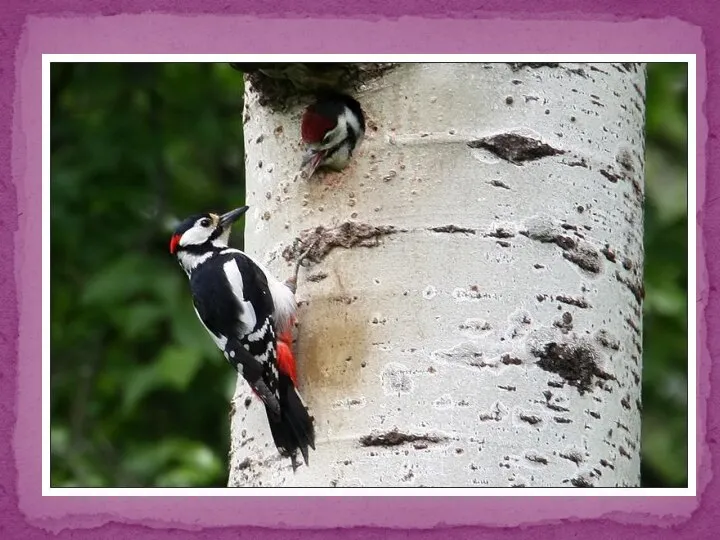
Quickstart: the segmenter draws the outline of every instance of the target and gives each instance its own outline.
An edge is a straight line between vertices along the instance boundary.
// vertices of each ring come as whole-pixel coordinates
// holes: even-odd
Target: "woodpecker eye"
[[[207,218],[205,218],[200,221],[201,226],[208,228],[211,224],[211,220]]]

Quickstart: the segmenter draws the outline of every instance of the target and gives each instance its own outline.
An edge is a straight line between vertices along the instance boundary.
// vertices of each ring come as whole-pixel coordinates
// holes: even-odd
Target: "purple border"
[[[461,526],[452,536],[462,538],[513,538],[566,535],[593,538],[658,537],[705,538],[720,525],[720,512],[715,509],[719,486],[713,479],[708,450],[714,451],[720,396],[710,393],[710,346],[717,345],[699,324],[699,398],[698,498],[601,498],[443,499],[315,499],[161,498],[41,498],[40,493],[40,270],[41,251],[40,206],[40,54],[81,52],[226,53],[314,52],[495,53],[567,52],[586,53],[693,53],[698,55],[698,108],[717,127],[719,114],[705,103],[705,46],[708,50],[708,98],[717,97],[718,35],[713,27],[720,10],[713,1],[673,6],[641,0],[628,7],[622,1],[588,2],[582,10],[578,1],[547,1],[544,8],[564,15],[532,15],[516,11],[504,19],[486,19],[455,1],[395,2],[392,7],[370,0],[360,4],[328,1],[300,13],[296,0],[284,0],[272,8],[277,13],[291,13],[293,18],[279,19],[227,16],[232,13],[262,13],[249,2],[231,7],[219,0],[122,2],[122,12],[215,13],[201,17],[145,14],[141,16],[87,17],[121,13],[115,2],[48,2],[32,8],[38,17],[27,18],[30,9],[20,2],[6,0],[0,9],[3,25],[0,35],[6,53],[0,59],[2,136],[0,140],[0,251],[0,359],[22,358],[22,362],[2,362],[0,374],[0,517],[0,538],[47,537],[53,530],[75,537],[159,537],[161,527],[194,530],[196,536],[269,538],[277,535],[269,529],[231,526],[248,522],[264,527],[332,527],[362,524],[378,527],[436,527],[411,536],[445,538],[442,526]],[[702,243],[710,246],[720,233],[720,217],[711,216],[709,210],[718,197],[709,182],[705,198],[705,159],[713,172],[718,168],[716,135],[711,132],[706,150],[707,123],[698,115],[698,204],[705,237],[698,236],[698,321],[720,317],[715,290],[709,282],[719,269],[702,255]],[[355,538],[407,538],[407,532],[360,528],[341,533]],[[508,10],[507,2],[489,0],[484,5],[497,16]],[[354,8],[382,15],[332,20],[327,16],[350,17]],[[330,539],[338,533],[328,530],[311,533],[317,539]],[[518,517],[537,526],[516,528]],[[301,533],[285,530],[281,537],[292,538]],[[67,529],[102,526],[87,532]],[[528,9],[537,9],[537,3],[527,2]]]

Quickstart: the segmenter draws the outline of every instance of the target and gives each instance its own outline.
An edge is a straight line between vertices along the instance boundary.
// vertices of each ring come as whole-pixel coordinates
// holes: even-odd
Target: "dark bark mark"
[[[551,146],[536,139],[517,134],[509,133],[505,133],[468,142],[469,148],[479,148],[487,150],[491,152],[500,158],[511,163],[518,164],[564,153],[564,151],[551,147]]]
[[[525,456],[527,460],[531,462],[536,463],[543,465],[547,465],[548,463],[548,459],[539,455],[535,454],[529,454]]]
[[[530,69],[536,69],[544,67],[552,68],[556,68],[561,65],[558,63],[526,62],[509,62],[508,65],[513,72],[515,72],[521,69],[526,67]]]
[[[619,272],[616,272],[615,276],[618,281],[627,287],[633,295],[638,304],[642,304],[644,297],[645,293],[643,284],[638,280],[626,279],[621,276]]]
[[[553,325],[561,330],[563,334],[569,333],[573,328],[573,323],[572,325],[573,320],[572,315],[568,312],[564,312],[560,320],[556,320]]]
[[[633,172],[635,169],[633,164],[633,160],[632,155],[627,149],[622,149],[624,150],[619,151],[616,157],[616,161],[620,164],[623,169],[629,172]]]
[[[506,365],[519,365],[523,364],[522,360],[518,358],[510,356],[509,354],[504,354],[501,358],[501,362]]]
[[[455,233],[476,234],[476,231],[474,229],[462,227],[451,224],[447,225],[428,228],[432,231],[440,233],[449,233],[453,234]]]
[[[535,425],[542,422],[542,419],[538,416],[521,413],[519,416],[520,420],[527,423],[531,425]]]
[[[479,321],[471,323],[466,322],[459,325],[459,329],[464,330],[470,330],[481,331],[490,330],[491,326],[488,322],[484,321]]]
[[[627,395],[621,399],[621,406],[627,410],[631,410],[630,402],[630,398],[629,395]]]
[[[569,261],[575,264],[583,270],[595,274],[599,273],[601,269],[600,262],[600,258],[598,252],[588,244],[583,245],[579,245],[577,241],[570,237],[552,231],[542,230],[537,231],[520,231],[520,234],[526,236],[530,239],[544,243],[553,243],[564,250],[563,257]]]
[[[582,158],[579,160],[564,162],[563,163],[563,164],[569,167],[580,167],[589,168],[589,167],[585,158]]]
[[[630,432],[629,428],[624,424],[616,420],[615,423],[618,428],[623,430],[627,432],[628,433]]]
[[[615,468],[613,464],[604,459],[601,459],[600,462],[601,465],[606,468],[610,468],[612,470],[616,469]]]
[[[620,455],[625,457],[629,459],[631,459],[631,456],[627,451],[621,444],[618,448],[619,452]]]
[[[411,434],[403,433],[396,429],[383,433],[374,433],[364,436],[359,439],[360,444],[364,447],[391,447],[403,445],[409,443],[421,443],[434,444],[446,441],[448,437],[443,437],[435,435],[423,434]]]
[[[598,356],[597,351],[588,345],[579,343],[559,343],[552,342],[546,344],[542,350],[532,350],[533,355],[540,358],[536,363],[541,369],[558,374],[571,385],[577,388],[581,395],[591,390],[594,379],[605,380],[617,380],[614,376],[606,372],[599,367],[596,360]]]
[[[327,278],[329,274],[322,272],[320,272],[307,276],[307,281],[316,283],[321,281]]]
[[[557,412],[568,412],[571,411],[567,408],[550,402],[552,397],[552,393],[547,390],[544,394],[546,401],[545,406],[550,410]]]
[[[596,339],[603,347],[611,349],[616,351],[619,350],[620,346],[619,342],[611,336],[605,329],[601,329],[597,334]]]
[[[614,263],[616,260],[616,255],[614,251],[609,247],[609,244],[606,244],[604,248],[600,251],[605,257],[607,260]]]
[[[493,180],[489,182],[489,184],[495,187],[499,187],[505,189],[510,190],[510,187],[504,183],[498,180]]]
[[[596,419],[601,419],[601,414],[595,411],[587,411],[589,415]]]
[[[578,476],[580,477],[573,478],[570,480],[571,484],[575,487],[585,488],[594,487],[594,485],[582,476]]]
[[[563,257],[569,261],[575,264],[583,270],[595,274],[599,273],[601,269],[599,255],[593,248],[578,246],[576,249],[563,253]]]
[[[583,460],[582,455],[577,451],[569,451],[571,452],[557,454],[562,458],[570,461],[574,463],[579,466],[579,465]]]
[[[302,231],[292,244],[284,249],[282,255],[285,260],[289,262],[295,261],[307,251],[306,258],[310,261],[317,263],[326,257],[330,251],[338,247],[349,249],[357,246],[366,247],[376,247],[380,245],[380,237],[403,231],[392,226],[374,226],[369,224],[349,221],[330,229],[320,226]]]
[[[554,420],[556,423],[567,424],[572,423],[572,420],[568,418],[556,416],[555,418],[554,416]]]
[[[601,175],[605,177],[607,179],[612,183],[616,183],[623,178],[621,176],[606,169],[600,169],[599,171]]]
[[[589,67],[590,71],[599,72],[607,75],[607,72],[603,70],[602,70],[597,67],[593,65],[589,65]]]
[[[498,388],[508,391],[516,391],[516,386],[506,385],[498,385]]]
[[[545,398],[545,405],[547,408],[556,412],[569,412],[569,409],[556,404],[550,402],[553,396],[552,392],[547,390],[542,393]]]
[[[514,234],[502,228],[498,228],[486,234],[483,236],[496,238],[501,239],[511,238],[515,236]]]
[[[567,68],[567,71],[574,74],[581,76],[583,78],[588,78],[587,74],[583,68]]]
[[[581,298],[574,298],[567,296],[560,295],[555,297],[555,300],[566,304],[575,306],[584,309],[586,309],[590,307],[589,303],[585,299]]]
[[[633,86],[641,100],[644,101],[645,99],[644,93],[643,92],[639,85],[637,83],[633,82]]]
[[[495,242],[501,247],[506,248],[507,248],[511,246],[511,243],[504,241],[499,240]]]
[[[252,463],[252,462],[249,457],[244,459],[244,460],[239,463],[236,467],[236,471],[238,471],[246,469],[250,467]]]

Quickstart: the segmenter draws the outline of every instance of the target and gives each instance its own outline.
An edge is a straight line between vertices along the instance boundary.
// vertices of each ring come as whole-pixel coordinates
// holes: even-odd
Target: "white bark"
[[[246,90],[247,203],[246,248],[284,279],[292,270],[281,254],[303,231],[320,226],[330,229],[346,222],[395,227],[397,231],[356,247],[331,249],[321,261],[299,274],[299,325],[296,345],[302,394],[316,420],[317,450],[310,455],[310,466],[291,471],[289,460],[277,457],[261,404],[239,383],[232,422],[230,486],[639,486],[640,454],[641,291],[643,256],[644,67],[635,65],[405,64],[365,86],[357,96],[366,111],[369,129],[350,169],[308,181],[294,177],[301,158],[298,109],[276,114],[260,106],[252,89]],[[529,160],[524,151],[534,138],[547,145],[540,153],[564,152]]]

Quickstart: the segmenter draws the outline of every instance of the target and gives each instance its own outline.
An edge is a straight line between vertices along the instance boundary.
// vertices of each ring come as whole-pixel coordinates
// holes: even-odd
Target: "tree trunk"
[[[307,180],[294,175],[300,163],[299,126],[301,107],[278,113],[260,105],[257,93],[247,86],[245,129],[248,212],[245,247],[281,278],[289,276],[303,239],[320,238],[317,261],[299,274],[297,298],[300,303],[296,345],[301,392],[316,421],[317,450],[310,453],[310,466],[293,471],[274,449],[263,408],[240,379],[232,421],[230,486],[638,486],[640,478],[640,404],[643,242],[644,66],[633,64],[403,64],[366,84],[355,95],[365,109],[369,129],[349,169]]]

